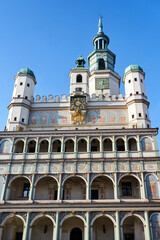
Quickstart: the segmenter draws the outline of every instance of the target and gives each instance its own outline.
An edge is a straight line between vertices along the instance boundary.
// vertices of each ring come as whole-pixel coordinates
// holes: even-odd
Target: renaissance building
[[[15,83],[12,97],[9,107],[9,113],[7,123],[4,131],[0,132],[0,240],[6,240],[149,240],[160,240],[160,190],[159,186],[160,174],[160,161],[157,140],[158,128],[152,128],[148,110],[149,104],[145,90],[145,73],[139,65],[130,65],[125,70],[123,78],[125,89],[125,97],[119,91],[121,78],[115,71],[115,54],[108,49],[109,41],[108,35],[104,35],[102,21],[100,17],[97,35],[93,39],[94,50],[88,57],[89,71],[85,66],[85,61],[82,56],[78,57],[76,65],[70,72],[70,91],[69,96],[34,96],[34,88],[37,82],[34,73],[29,68],[20,70],[15,77]]]

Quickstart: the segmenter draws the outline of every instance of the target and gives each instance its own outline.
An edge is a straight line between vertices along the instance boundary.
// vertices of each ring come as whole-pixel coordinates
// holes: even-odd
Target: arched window
[[[52,152],[61,152],[61,141],[59,140],[55,140],[54,142],[53,140],[52,147]]]
[[[91,142],[91,152],[95,152],[100,151],[100,144],[98,139],[93,139]]]
[[[80,139],[78,142],[78,152],[87,152],[87,141],[84,139]]]
[[[41,141],[40,145],[39,152],[48,152],[48,146],[49,144],[47,140],[42,140],[44,141]]]
[[[81,83],[82,81],[82,76],[83,75],[79,74],[78,73],[76,81],[77,83]]]
[[[117,151],[125,151],[125,147],[124,140],[120,138],[118,139],[117,139],[116,143],[116,147]]]
[[[128,142],[129,151],[137,151],[137,143],[135,139],[134,138],[130,138]]]
[[[24,143],[22,140],[18,140],[20,141],[16,142],[14,150],[14,153],[23,153]]]
[[[68,139],[65,143],[65,152],[74,152],[74,141],[72,139]]]
[[[103,142],[103,150],[106,151],[112,151],[112,141],[109,139],[105,139]]]
[[[28,142],[27,153],[34,153],[36,148],[36,142],[33,140],[32,140]]]
[[[105,63],[103,58],[100,58],[99,61],[98,66],[98,70],[104,70],[105,68]]]

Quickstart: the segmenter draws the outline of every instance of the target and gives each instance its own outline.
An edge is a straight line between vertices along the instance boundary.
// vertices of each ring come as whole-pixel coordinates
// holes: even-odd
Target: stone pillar
[[[27,138],[26,136],[24,143],[23,153],[25,154],[27,151]]]
[[[144,212],[146,223],[146,225],[144,227],[145,239],[150,240],[151,240],[150,228],[149,219],[148,212],[146,211]]]
[[[100,150],[101,156],[103,159],[103,140],[101,135],[100,137]]]
[[[113,141],[112,145],[113,143],[113,149],[114,157],[116,157],[116,147],[115,136],[112,137]]]
[[[39,142],[40,138],[38,136],[37,138],[35,151],[36,155],[35,153],[35,157],[36,159],[39,151]]]
[[[26,221],[26,225],[24,227],[23,235],[23,239],[21,240],[28,240],[29,234],[29,229],[30,217],[30,213],[27,213]]]
[[[141,186],[141,198],[146,199],[146,194],[145,187],[144,174],[145,173],[141,172],[141,183],[142,181]]]
[[[59,174],[59,178],[58,189],[57,200],[61,200],[61,196],[62,186],[62,174]]]
[[[114,173],[115,180],[114,189],[114,199],[118,199],[119,198],[119,194],[117,193],[119,193],[118,188],[118,182],[117,177],[117,173]]]
[[[85,240],[91,240],[90,235],[90,213],[88,212],[86,212],[86,236]]]
[[[78,150],[77,145],[77,136],[75,136],[74,147],[75,159],[77,156],[77,148]]]
[[[120,227],[120,223],[119,212],[116,212],[116,222],[115,235],[115,240],[121,240],[121,236]]]
[[[105,47],[104,40],[102,40],[102,49],[106,48]]]
[[[52,137],[50,137],[49,140],[48,153],[48,158],[52,157],[51,156],[52,148]]]
[[[60,213],[58,211],[56,214],[56,225],[54,230],[53,239],[54,240],[59,240],[59,217]]]
[[[11,154],[10,157],[12,160],[12,157],[14,149],[15,138],[12,139]]]
[[[140,137],[141,136],[137,135],[137,148],[139,153],[139,157],[142,157],[141,145],[140,141]]]
[[[159,157],[159,150],[157,140],[157,136],[154,135],[153,137],[154,143],[154,148],[156,155],[156,157]]]
[[[30,188],[29,199],[29,200],[33,200],[34,184],[35,180],[35,174],[32,175],[32,180]]]
[[[125,135],[125,147],[126,157],[128,157],[129,156],[128,151],[128,142],[127,135]]]
[[[90,136],[87,136],[87,148],[88,158],[90,158],[90,153],[91,155],[90,148],[91,150],[90,145]]]
[[[9,175],[6,175],[6,177],[3,181],[3,188],[1,196],[1,199],[2,201],[6,199],[6,195],[8,187],[8,181]]]
[[[86,200],[89,200],[90,198],[90,173],[87,173],[87,180],[86,193]]]
[[[61,151],[62,157],[63,157],[65,149],[64,142],[64,136],[62,136],[61,145]]]

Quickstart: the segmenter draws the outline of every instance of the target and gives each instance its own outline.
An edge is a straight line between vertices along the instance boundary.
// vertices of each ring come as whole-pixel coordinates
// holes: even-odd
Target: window
[[[77,83],[81,83],[82,81],[82,75],[80,74],[78,74],[76,80]]]
[[[148,118],[148,116],[149,115],[145,114],[146,118]]]
[[[132,116],[132,120],[134,117],[134,113]]]
[[[136,90],[136,94],[139,94],[138,90],[137,92]]]
[[[20,82],[20,85],[23,85],[23,82]]]
[[[144,93],[141,94],[144,95]]]
[[[27,87],[30,87],[30,85],[31,84],[27,83]]]
[[[30,185],[29,183],[24,183],[23,191],[22,196],[22,197],[26,198],[29,197]]]
[[[132,93],[130,93],[130,96],[132,96]]]
[[[24,122],[24,118],[22,118],[22,122]]]
[[[17,119],[17,117],[14,117],[14,121],[18,120]]]
[[[122,196],[132,196],[132,189],[131,182],[122,182]]]
[[[18,98],[20,98],[20,95],[18,95]]]
[[[128,83],[131,83],[131,80],[128,80]]]
[[[104,70],[105,68],[105,63],[103,58],[101,58],[99,59],[98,70]]]
[[[57,192],[58,194],[57,188],[54,192],[54,200],[57,200]]]
[[[78,92],[82,91],[82,88],[76,88],[77,93]]]
[[[140,118],[142,116],[140,112],[139,115]]]
[[[26,97],[25,95],[25,99],[28,99],[27,95]]]
[[[137,81],[137,78],[134,78],[134,81]]]
[[[147,128],[150,128],[149,124],[147,124]]]
[[[142,84],[143,82],[143,80],[141,79]]]
[[[99,42],[100,46],[100,49],[102,49],[102,42],[101,38]]]

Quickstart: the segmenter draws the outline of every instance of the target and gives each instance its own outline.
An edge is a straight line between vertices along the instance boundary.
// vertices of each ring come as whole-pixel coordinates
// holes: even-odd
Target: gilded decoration
[[[82,123],[86,120],[85,119],[86,114],[84,114],[86,113],[82,114],[81,110],[75,110],[73,114],[71,114],[71,120],[73,124],[84,124]]]

